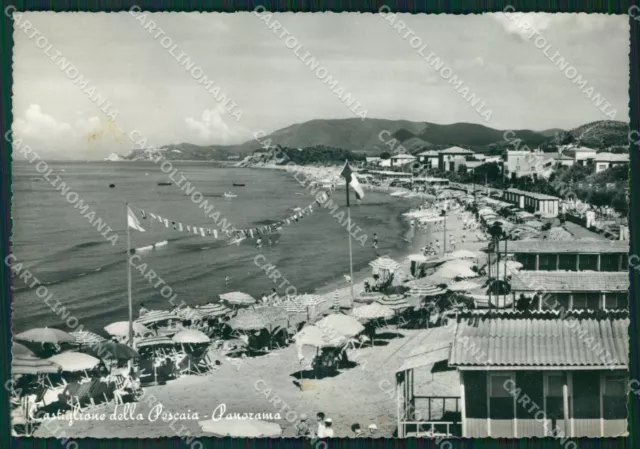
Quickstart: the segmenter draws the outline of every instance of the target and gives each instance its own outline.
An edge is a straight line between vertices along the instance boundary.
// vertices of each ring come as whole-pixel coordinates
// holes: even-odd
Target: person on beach
[[[376,249],[378,248],[378,238],[377,233],[374,233],[373,236],[373,248]]]
[[[145,307],[144,303],[141,303],[140,306],[139,314],[140,316],[144,315],[144,314],[149,312],[149,310]]]
[[[297,436],[302,437],[306,437],[310,436],[311,430],[308,423],[307,422],[307,415],[305,414],[301,414],[300,417],[299,422],[295,425]]]
[[[333,431],[332,424],[332,419],[330,418],[326,418],[324,422],[325,427],[324,428],[324,433],[323,438],[334,438],[335,436],[334,429]]]
[[[262,246],[262,239],[259,237],[258,237],[256,242],[256,246],[257,248],[261,248]]]
[[[271,237],[270,236],[268,242],[269,246],[272,246],[273,245],[273,241]]]
[[[462,244],[464,244],[466,240],[466,234],[463,234],[461,238],[462,242]]]
[[[360,438],[364,437],[364,433],[358,423],[356,423],[351,426],[351,429],[353,433],[353,437],[356,438]]]
[[[262,293],[261,300],[263,304],[267,304],[268,300],[268,298],[266,294],[264,293]]]
[[[369,437],[374,437],[377,431],[378,430],[377,425],[372,423],[368,427],[369,433]]]
[[[317,421],[316,432],[315,432],[317,437],[319,438],[323,438],[325,437],[324,432],[325,434],[325,425],[324,421],[325,419],[325,415],[323,412],[319,412],[316,416]]]
[[[230,280],[229,276],[225,276],[225,285],[228,285],[229,284],[229,280]]]

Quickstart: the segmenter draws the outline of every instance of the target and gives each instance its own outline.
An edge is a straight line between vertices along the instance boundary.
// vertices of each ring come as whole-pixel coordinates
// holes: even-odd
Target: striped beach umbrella
[[[393,295],[391,296],[384,296],[376,300],[376,303],[383,305],[393,310],[397,310],[407,308],[411,306],[404,297],[400,295]]]
[[[325,317],[316,323],[315,326],[322,330],[340,334],[348,337],[352,337],[364,331],[364,327],[354,317],[341,314],[332,314]]]
[[[306,307],[294,301],[288,301],[284,303],[284,310],[288,313],[301,313],[306,312]]]
[[[306,294],[294,298],[294,302],[295,301],[306,307],[313,307],[326,302],[326,299],[318,295]]]
[[[95,333],[89,331],[83,330],[74,331],[69,334],[74,337],[77,344],[84,346],[90,346],[97,343],[104,342],[106,339]]]
[[[228,293],[222,294],[220,296],[221,299],[229,304],[236,305],[250,305],[256,303],[256,300],[250,295],[246,293],[240,292],[232,292]]]
[[[443,289],[437,286],[423,286],[421,287],[413,287],[408,291],[409,296],[420,297],[427,297],[438,296],[447,292]]]
[[[32,356],[13,356],[11,364],[11,374],[14,375],[32,374],[32,375],[57,373],[61,371],[61,368],[55,363],[46,359],[42,359]]]
[[[334,293],[332,308],[335,311],[339,311],[340,309],[340,303],[338,291],[336,290]]]
[[[380,270],[384,270],[393,271],[400,268],[400,264],[394,260],[386,256],[382,256],[384,257],[380,257],[369,263],[369,265],[375,269]]]
[[[206,318],[214,318],[226,315],[232,312],[229,308],[220,303],[210,303],[202,306],[194,310],[202,316]]]
[[[170,338],[166,336],[158,336],[156,337],[152,337],[146,338],[141,340],[136,343],[136,348],[138,349],[151,347],[166,346],[172,346],[176,343]]]
[[[14,358],[19,357],[35,357],[35,353],[25,345],[15,342],[13,342],[12,347],[12,355]]]
[[[197,330],[191,329],[187,329],[177,333],[173,336],[172,340],[177,343],[191,344],[206,343],[210,343],[210,338],[202,332]]]
[[[145,326],[151,326],[166,321],[174,320],[181,321],[181,318],[177,315],[169,311],[155,310],[156,311],[151,311],[139,317],[136,322]]]

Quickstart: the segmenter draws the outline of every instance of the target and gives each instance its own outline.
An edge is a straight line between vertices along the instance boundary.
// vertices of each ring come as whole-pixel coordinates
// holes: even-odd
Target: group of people
[[[316,420],[314,423],[310,423],[307,415],[301,413],[299,420],[295,426],[296,430],[296,435],[299,437],[318,438],[335,438],[335,432],[333,427],[333,423],[331,418],[325,416],[324,412],[319,412],[316,416]],[[352,437],[359,438],[366,438],[375,437],[378,430],[376,424],[370,424],[368,427],[369,432],[367,433],[361,429],[360,424],[356,423],[350,427],[353,433]]]

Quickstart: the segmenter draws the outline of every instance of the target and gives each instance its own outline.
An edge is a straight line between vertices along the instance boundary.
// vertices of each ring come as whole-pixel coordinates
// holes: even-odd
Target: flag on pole
[[[127,219],[128,223],[128,227],[137,230],[141,232],[145,232],[145,230],[141,225],[138,219],[130,208],[130,207],[127,206],[127,212],[128,216]]]
[[[350,186],[352,187],[356,194],[356,198],[359,200],[364,197],[364,192],[356,176],[352,171],[347,161],[341,174],[342,177],[346,180],[347,188]]]

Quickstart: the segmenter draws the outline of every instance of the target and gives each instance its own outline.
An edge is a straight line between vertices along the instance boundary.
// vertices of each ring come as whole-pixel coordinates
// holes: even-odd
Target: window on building
[[[490,374],[489,377],[490,419],[514,419],[514,414],[515,396],[511,393],[515,388],[515,377],[511,374]]]
[[[602,254],[601,256],[600,271],[619,271],[619,264],[620,254]]]
[[[577,255],[573,254],[562,254],[559,258],[559,269],[566,271],[576,271],[577,268],[576,263],[576,259]]]
[[[600,376],[599,372],[585,371],[579,374],[573,375],[572,382],[572,389],[573,417],[577,419],[600,419]]]
[[[611,310],[623,310],[628,309],[628,292],[624,292],[622,293],[606,293],[605,301],[605,305],[606,309]]]
[[[552,422],[552,428],[556,428],[555,421],[559,419],[564,419],[564,406],[563,395],[564,375],[560,373],[554,373],[545,375],[545,389],[546,411],[547,418]]]
[[[619,375],[605,375],[603,382],[603,419],[627,419],[627,381],[625,376]]]
[[[555,270],[556,268],[556,255],[554,254],[540,254],[539,257],[539,270]]]
[[[589,254],[581,254],[579,258],[579,271],[597,271],[597,262],[598,256]]]
[[[572,310],[600,310],[600,293],[573,293],[573,299]]]

